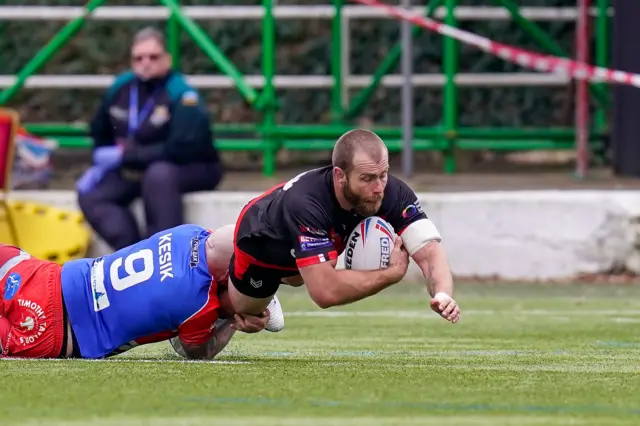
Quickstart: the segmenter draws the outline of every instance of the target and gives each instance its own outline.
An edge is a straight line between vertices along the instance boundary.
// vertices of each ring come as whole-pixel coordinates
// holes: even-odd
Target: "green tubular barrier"
[[[256,151],[263,154],[263,174],[272,175],[275,171],[278,149],[301,150],[330,150],[338,137],[355,127],[350,121],[360,116],[384,76],[396,69],[402,50],[401,45],[396,43],[374,73],[370,84],[354,94],[349,104],[344,100],[343,59],[348,52],[342,52],[342,37],[350,36],[342,33],[343,7],[350,2],[346,0],[330,0],[336,13],[331,21],[331,74],[335,83],[331,90],[331,125],[302,125],[277,122],[276,113],[280,100],[275,87],[277,43],[277,21],[274,15],[277,0],[261,0],[265,12],[262,22],[262,45],[261,68],[266,82],[261,91],[249,85],[244,76],[195,21],[185,15],[179,0],[158,0],[171,12],[167,24],[168,46],[174,58],[174,68],[180,68],[180,32],[187,34],[220,71],[232,79],[237,90],[255,111],[261,114],[261,121],[251,124],[214,124],[213,129],[217,147],[222,151]],[[445,173],[455,172],[455,150],[502,150],[509,151],[574,149],[576,133],[573,128],[472,128],[459,126],[458,88],[455,81],[459,66],[458,42],[443,36],[443,64],[441,72],[445,75],[441,125],[432,127],[415,127],[414,132],[414,147],[415,151],[437,150],[443,152]],[[88,16],[101,6],[106,0],[89,0],[85,6],[86,14],[70,21],[18,72],[14,84],[0,92],[0,106],[11,101],[22,89],[28,78],[43,68],[47,63],[83,26]],[[33,134],[58,140],[61,147],[69,149],[89,149],[91,145],[87,124],[41,123],[26,123],[25,128]],[[597,0],[593,3],[599,13],[595,21],[595,60],[598,66],[607,66],[610,61],[610,45],[611,20],[606,13],[611,4],[611,0]],[[524,19],[515,0],[493,0],[510,12],[514,21],[526,31],[545,51],[562,56],[566,54],[561,47],[535,23]],[[610,85],[598,84],[590,86],[597,103],[592,132],[590,136],[592,147],[600,147],[608,125],[605,107],[609,100]],[[454,27],[458,24],[453,13],[460,0],[428,0],[424,14],[431,17],[439,6],[446,9],[445,22]],[[372,129],[384,139],[392,153],[402,150],[402,130],[399,126],[389,127],[380,126]],[[415,25],[412,30],[413,35],[424,30]]]

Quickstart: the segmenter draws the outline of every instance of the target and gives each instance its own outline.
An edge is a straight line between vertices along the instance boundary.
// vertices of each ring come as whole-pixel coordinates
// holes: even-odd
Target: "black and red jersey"
[[[236,243],[245,252],[263,265],[272,265],[284,269],[291,270],[334,259],[344,250],[346,240],[353,230],[365,217],[353,212],[341,208],[337,200],[333,183],[333,166],[327,166],[302,173],[284,184],[278,186],[251,201],[244,209],[239,217],[236,229]],[[381,217],[391,224],[396,233],[400,235],[407,226],[418,220],[426,218],[414,192],[401,180],[389,175],[381,207],[375,215]]]

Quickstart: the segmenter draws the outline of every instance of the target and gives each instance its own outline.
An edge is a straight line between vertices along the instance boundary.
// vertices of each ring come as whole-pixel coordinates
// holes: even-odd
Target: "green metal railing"
[[[331,123],[326,125],[293,125],[276,122],[278,99],[274,85],[276,48],[276,21],[274,15],[275,0],[262,0],[265,13],[262,19],[262,72],[266,83],[260,92],[249,85],[234,65],[194,21],[184,14],[177,0],[160,0],[161,4],[168,8],[171,14],[167,24],[168,48],[173,56],[175,69],[180,68],[180,31],[185,31],[220,70],[232,79],[237,90],[251,106],[262,114],[262,121],[253,125],[215,125],[215,133],[220,135],[215,144],[222,150],[260,150],[263,154],[263,173],[270,176],[275,172],[276,152],[282,148],[297,150],[328,150],[342,133],[353,127],[349,124],[360,114],[384,77],[397,66],[403,47],[397,42],[375,72],[370,84],[359,92],[348,107],[344,105],[341,66],[342,9],[346,0],[332,0],[336,11],[332,21],[331,47],[332,51],[331,72],[334,82],[331,94]],[[441,125],[433,127],[418,127],[414,129],[414,151],[437,150],[444,153],[444,172],[455,173],[455,150],[536,150],[573,149],[576,132],[570,128],[466,128],[458,126],[458,92],[455,80],[458,69],[458,41],[444,36],[443,41],[443,72],[445,76],[444,96]],[[81,29],[89,15],[107,0],[91,0],[85,6],[86,14],[67,23],[20,71],[14,84],[0,92],[0,105],[8,104],[22,88],[29,77],[34,74]],[[44,124],[26,124],[27,129],[35,134],[58,139],[62,148],[89,148],[90,144],[86,125]],[[548,53],[559,56],[568,56],[561,47],[535,23],[523,18],[514,0],[493,0],[508,10],[514,20]],[[607,66],[609,62],[609,0],[597,0],[595,60],[598,66]],[[607,85],[591,85],[591,91],[597,103],[597,110],[591,133],[591,144],[598,145],[607,129],[606,111],[609,101]],[[398,127],[373,127],[384,139],[393,153],[402,150],[402,129]],[[430,18],[438,7],[444,6],[446,10],[445,23],[456,26],[454,10],[458,0],[430,0],[425,13]],[[417,34],[422,28],[413,27],[413,35]]]

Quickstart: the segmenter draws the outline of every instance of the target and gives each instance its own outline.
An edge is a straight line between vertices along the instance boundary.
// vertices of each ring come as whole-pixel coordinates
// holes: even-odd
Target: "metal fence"
[[[167,21],[168,45],[178,68],[180,63],[180,33],[185,31],[224,75],[192,75],[187,78],[197,88],[235,88],[262,117],[261,121],[253,124],[215,126],[227,136],[216,141],[221,150],[262,150],[264,174],[271,175],[275,169],[275,155],[280,148],[299,150],[329,150],[338,136],[352,125],[379,87],[401,87],[406,81],[402,74],[390,74],[396,67],[402,55],[403,43],[397,42],[372,75],[351,75],[350,36],[354,23],[362,19],[389,19],[381,11],[365,6],[348,5],[343,0],[334,0],[332,5],[298,6],[276,6],[274,0],[263,0],[261,6],[180,6],[176,0],[159,0],[160,6],[133,6],[125,7],[103,6],[106,0],[91,0],[83,7],[55,6],[0,6],[0,21],[69,21],[15,76],[0,76],[0,105],[7,104],[23,89],[79,89],[108,87],[114,79],[109,75],[38,75],[39,70],[80,30],[88,19],[117,21],[154,19]],[[466,86],[481,87],[525,86],[548,87],[566,86],[570,80],[566,75],[523,72],[513,73],[459,73],[459,44],[453,38],[443,37],[442,42],[443,56],[442,73],[413,73],[410,82],[412,87],[439,87],[443,89],[442,120],[438,126],[412,128],[411,146],[414,151],[436,150],[443,151],[445,172],[452,173],[456,170],[454,150],[506,150],[573,149],[577,132],[572,128],[511,128],[459,127],[458,122],[458,88]],[[415,12],[443,20],[449,25],[456,26],[459,21],[512,20],[520,25],[544,52],[563,57],[570,55],[552,37],[543,31],[537,21],[577,21],[580,17],[578,7],[519,7],[511,0],[496,0],[493,7],[457,6],[457,0],[431,0],[427,7],[411,7]],[[276,75],[276,28],[278,20],[309,20],[314,19],[331,20],[331,73],[327,75]],[[262,29],[261,75],[243,75],[199,26],[198,20],[259,20]],[[279,101],[276,89],[297,90],[325,88],[331,91],[331,124],[279,123],[276,119]],[[69,125],[65,123],[27,124],[28,129],[40,135],[57,138],[63,147],[89,147],[86,125]],[[589,11],[595,22],[595,64],[606,67],[609,61],[609,21],[612,14],[608,0],[597,0],[596,7]],[[591,92],[597,104],[596,117],[591,127],[590,140],[598,145],[607,127],[605,111],[609,102],[607,86],[591,85]],[[398,122],[395,126],[374,129],[385,139],[391,151],[403,150],[403,129]],[[404,49],[409,50],[411,37],[404,37]],[[413,36],[423,29],[413,26],[410,31]]]

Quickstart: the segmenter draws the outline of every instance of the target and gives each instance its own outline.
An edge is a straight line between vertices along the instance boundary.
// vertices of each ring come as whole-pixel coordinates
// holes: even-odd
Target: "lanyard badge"
[[[129,117],[128,135],[129,139],[133,139],[134,136],[140,125],[148,118],[155,103],[155,98],[161,90],[161,87],[156,89],[140,111],[138,107],[139,101],[139,90],[138,83],[134,82],[130,87],[129,100]]]

